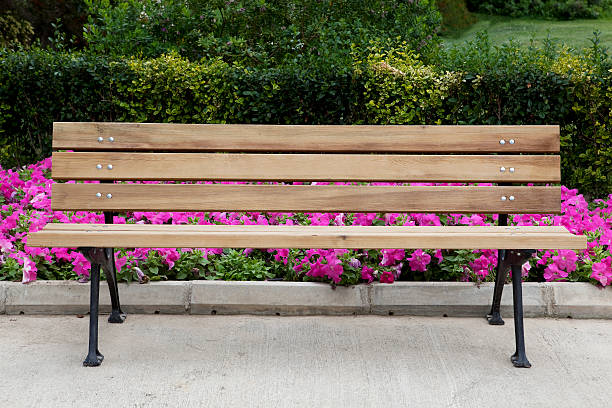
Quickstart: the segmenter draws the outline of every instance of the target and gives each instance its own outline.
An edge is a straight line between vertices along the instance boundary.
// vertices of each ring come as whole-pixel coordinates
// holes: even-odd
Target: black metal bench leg
[[[100,265],[98,264],[92,263],[90,277],[90,313],[89,336],[89,349],[88,354],[83,363],[84,366],[99,366],[101,363],[104,357],[99,351],[98,346],[98,317],[99,295],[100,271]]]
[[[124,323],[126,316],[122,311],[120,305],[118,288],[114,252],[114,248],[105,248],[105,262],[103,267],[108,285],[111,301],[111,313],[108,319],[108,323]],[[114,212],[104,212],[104,216],[105,224],[113,224]]]
[[[512,274],[513,298],[516,349],[515,353],[511,356],[511,360],[515,367],[521,367],[527,368],[532,367],[526,356],[525,349],[523,318],[522,287],[521,264],[511,264]]]
[[[493,299],[490,313],[487,315],[487,319],[490,325],[504,325],[505,323],[501,316],[500,309],[501,300],[505,281],[507,274],[507,266],[505,262],[505,250],[499,250],[498,263],[495,282]]]
[[[496,277],[494,289],[494,293],[490,312],[486,317],[490,325],[504,325],[504,321],[501,316],[500,309],[501,300],[506,277],[507,275],[507,265],[505,261],[506,250],[498,250],[498,263],[496,273]],[[499,226],[507,226],[508,220],[508,214],[499,214],[498,223]]]
[[[108,284],[111,301],[111,313],[108,319],[108,323],[122,323],[125,321],[126,315],[122,312],[120,304],[117,280],[115,260],[114,257],[114,252],[112,248],[106,248],[105,251],[106,262],[103,268],[106,278]]]

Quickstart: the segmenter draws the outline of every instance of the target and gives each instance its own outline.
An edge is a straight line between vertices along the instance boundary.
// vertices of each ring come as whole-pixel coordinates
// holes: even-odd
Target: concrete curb
[[[489,311],[493,290],[493,283],[487,283],[477,286],[472,283],[452,282],[397,282],[391,285],[385,284],[360,285],[333,289],[327,284],[295,282],[244,282],[189,281],[185,282],[155,282],[143,285],[122,283],[119,288],[123,310],[127,313],[218,314],[311,315],[341,315],[364,314],[444,316],[483,316]],[[600,289],[588,283],[527,283],[523,284],[524,309],[527,317],[563,317],[612,319],[612,288]],[[26,285],[14,282],[0,282],[0,314],[87,314],[89,307],[89,285],[71,281],[38,281]],[[502,315],[512,317],[512,288],[506,284],[502,301]],[[102,282],[100,302],[102,313],[109,313],[110,305],[106,283]]]

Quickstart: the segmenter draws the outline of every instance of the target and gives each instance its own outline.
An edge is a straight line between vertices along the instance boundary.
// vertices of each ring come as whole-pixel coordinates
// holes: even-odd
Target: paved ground
[[[85,368],[80,366],[86,350],[87,318],[68,317],[1,316],[0,321],[0,407],[322,407],[612,407],[609,391],[612,374],[612,321],[526,319],[528,355],[533,365],[532,369],[515,369],[508,359],[514,348],[513,325],[488,326],[484,319],[362,316],[354,317],[282,317],[131,315],[124,325],[101,324],[101,352],[107,356],[100,368]]]

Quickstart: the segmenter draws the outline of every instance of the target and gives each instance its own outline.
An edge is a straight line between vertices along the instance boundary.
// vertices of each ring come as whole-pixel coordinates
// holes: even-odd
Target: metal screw
[[[112,142],[110,143],[114,142],[114,137],[110,137],[108,138],[109,142]]]
[[[99,198],[103,195],[99,192],[97,194],[96,192],[96,197]]]
[[[515,197],[511,195],[509,198],[510,201],[514,201],[515,199]]]
[[[109,193],[105,196],[109,199],[113,198],[112,197],[112,194]]]
[[[97,139],[99,143],[102,143],[103,141],[103,137],[98,137]]]
[[[504,139],[502,139],[498,142],[502,145],[504,145],[506,143]]]
[[[98,169],[102,169],[102,165],[101,164],[97,164],[96,167]]]
[[[113,168],[112,164],[108,164],[107,167],[109,170],[112,170]]]
[[[515,171],[515,168],[513,167],[512,167],[508,170],[512,173],[516,172]]]
[[[506,196],[502,196],[501,199],[501,201],[506,201],[507,199],[507,197]]]
[[[509,142],[510,144],[514,144],[515,142],[515,140],[514,139],[510,139]]]
[[[500,172],[505,172],[506,168],[505,170],[505,167],[501,166],[503,167],[500,167]]]

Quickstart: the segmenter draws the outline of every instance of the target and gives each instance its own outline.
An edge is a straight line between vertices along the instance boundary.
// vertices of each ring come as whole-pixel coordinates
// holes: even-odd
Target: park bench
[[[100,271],[102,267],[109,285],[112,309],[108,322],[121,324],[125,317],[120,307],[113,248],[200,248],[309,248],[500,249],[499,261],[491,310],[488,316],[489,324],[504,324],[500,314],[500,299],[509,268],[512,272],[516,351],[510,359],[517,368],[531,366],[525,354],[521,284],[521,266],[536,249],[586,249],[586,237],[573,235],[561,226],[507,226],[508,213],[560,213],[561,188],[549,183],[560,183],[559,126],[315,126],[100,123],[54,123],[52,177],[56,180],[98,180],[102,183],[55,183],[52,188],[52,209],[59,210],[104,211],[106,224],[50,224],[27,238],[30,247],[77,247],[91,263],[89,350],[84,366],[98,366],[103,358],[98,349],[98,308]],[[500,214],[498,226],[333,226],[231,225],[112,225],[114,213],[130,211],[200,211],[492,213]],[[249,181],[303,182],[307,184],[141,184],[117,182],[142,180],[175,181]],[[366,182],[492,183],[486,186],[464,185],[447,186],[371,185]],[[307,182],[348,182],[359,182],[349,185],[315,185]]]

